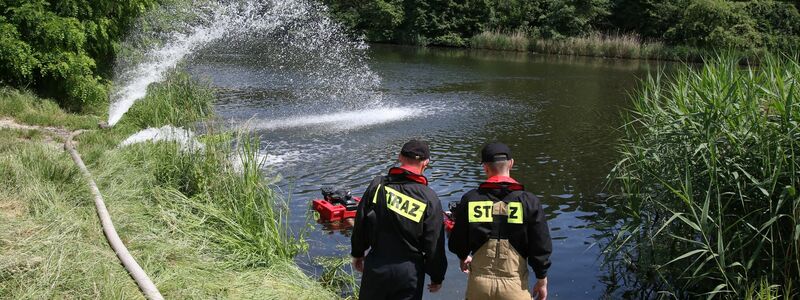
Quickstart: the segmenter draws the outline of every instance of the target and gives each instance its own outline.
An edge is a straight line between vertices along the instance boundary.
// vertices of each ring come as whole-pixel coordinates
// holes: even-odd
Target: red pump
[[[319,222],[333,222],[355,217],[358,203],[362,199],[359,197],[355,197],[351,195],[349,190],[335,190],[331,188],[322,188],[321,191],[324,199],[316,199],[312,201],[312,208],[319,213]]]
[[[323,223],[327,223],[341,221],[355,217],[357,212],[356,210],[361,198],[357,197],[351,195],[349,190],[335,190],[331,188],[321,188],[323,199],[316,199],[312,201],[312,208],[319,213],[319,217],[318,222]],[[449,210],[445,212],[444,223],[445,229],[447,233],[451,232],[455,223],[451,212],[454,208],[456,203],[452,203],[448,206]]]

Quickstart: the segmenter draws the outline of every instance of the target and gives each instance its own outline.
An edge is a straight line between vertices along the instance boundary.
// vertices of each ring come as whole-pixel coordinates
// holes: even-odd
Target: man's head
[[[428,144],[426,142],[413,139],[404,144],[399,155],[398,159],[403,166],[412,168],[416,170],[417,168],[420,175],[430,162],[430,152]]]
[[[510,176],[510,171],[513,166],[514,161],[512,157],[510,148],[505,144],[494,142],[496,143],[491,143],[484,146],[481,152],[481,161],[487,176],[489,177],[496,176]]]

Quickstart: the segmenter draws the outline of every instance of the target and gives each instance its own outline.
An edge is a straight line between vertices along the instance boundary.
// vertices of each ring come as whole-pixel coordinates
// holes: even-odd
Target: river
[[[602,265],[599,242],[609,226],[603,217],[615,210],[603,192],[604,180],[617,158],[614,147],[621,121],[620,115],[629,103],[628,93],[636,88],[638,79],[658,67],[647,62],[590,58],[550,56],[527,53],[374,45],[367,50],[369,67],[380,77],[380,101],[359,103],[344,101],[309,101],[299,96],[302,88],[286,82],[277,84],[272,75],[244,53],[206,55],[192,62],[189,70],[196,76],[207,79],[220,90],[216,110],[222,118],[237,124],[251,123],[261,138],[267,164],[264,171],[282,178],[276,186],[289,201],[293,215],[291,222],[298,230],[306,225],[310,200],[319,197],[319,187],[333,185],[351,189],[357,196],[362,193],[371,179],[393,165],[400,146],[411,138],[421,138],[431,143],[432,164],[425,174],[445,207],[484,179],[477,154],[483,143],[501,141],[511,146],[516,163],[511,175],[542,199],[553,239],[552,267],[549,272],[550,299],[588,299],[604,297],[614,285]],[[349,238],[343,233],[326,231],[318,224],[309,233],[310,252],[297,260],[311,273],[319,272],[308,257],[349,255]],[[457,258],[448,252],[449,269],[442,290],[435,294],[425,294],[425,299],[463,299],[467,277],[459,271]]]

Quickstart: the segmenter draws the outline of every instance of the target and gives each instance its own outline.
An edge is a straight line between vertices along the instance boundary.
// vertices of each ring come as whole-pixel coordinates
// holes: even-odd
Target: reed
[[[626,116],[627,120],[619,149],[622,157],[610,175],[625,221],[606,250],[612,263],[621,261],[660,292],[679,297],[740,298],[778,295],[787,299],[796,298],[800,266],[800,196],[798,192],[800,174],[800,102],[800,66],[797,56],[764,56],[759,67],[740,67],[741,60],[727,56],[716,56],[700,68],[687,65],[672,75],[659,73],[644,80],[640,89],[633,97],[633,108]]]
[[[503,32],[499,30],[493,31],[486,31],[474,36],[470,39],[470,48],[512,51],[527,51],[529,46],[529,41],[527,33],[523,30],[518,30],[511,32]]]
[[[637,34],[621,34],[609,35],[598,33],[593,33],[586,36],[578,37],[572,37],[560,39],[538,39],[533,42],[532,47],[533,51],[543,53],[569,55],[590,56],[620,58],[629,58],[633,59],[644,58],[650,58],[656,54],[664,46],[659,43],[643,43]]]

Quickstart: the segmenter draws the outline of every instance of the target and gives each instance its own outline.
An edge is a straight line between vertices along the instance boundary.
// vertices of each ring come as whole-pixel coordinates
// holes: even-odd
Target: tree
[[[73,110],[89,108],[98,109],[98,103],[107,99],[107,80],[99,75],[109,70],[118,46],[118,42],[136,17],[150,6],[155,4],[155,0],[114,1],[110,0],[7,0],[0,2],[0,63],[0,83],[17,87],[34,89],[41,95],[55,98],[63,107]]]

